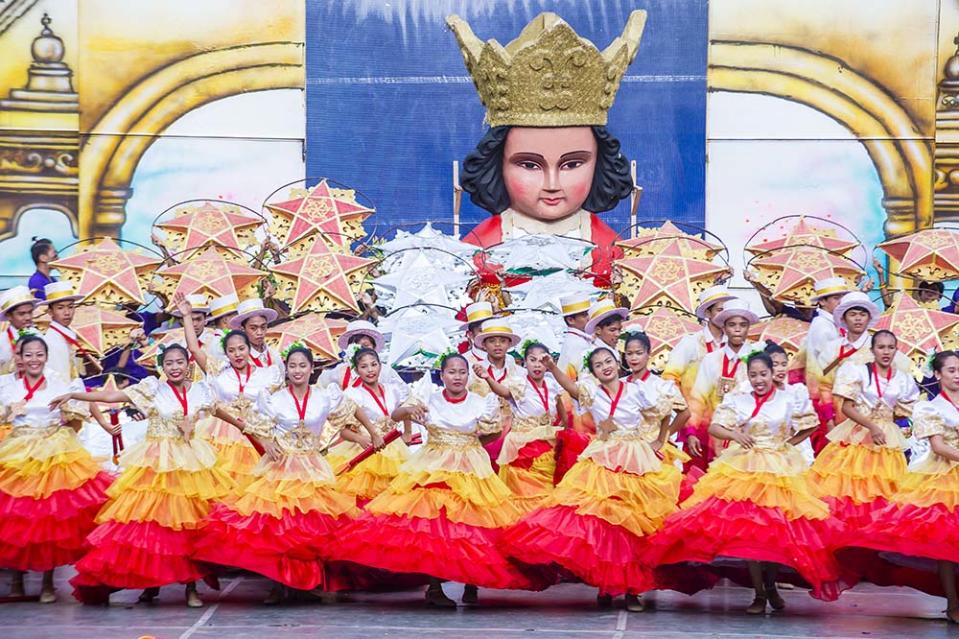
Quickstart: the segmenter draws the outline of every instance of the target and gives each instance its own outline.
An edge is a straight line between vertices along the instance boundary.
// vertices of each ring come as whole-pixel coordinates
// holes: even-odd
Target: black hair
[[[347,345],[357,343],[364,338],[369,340],[375,344],[376,340],[368,334],[364,333],[357,333],[350,336],[347,342]]]
[[[644,332],[628,331],[621,338],[624,342],[624,350],[628,348],[630,343],[634,341],[640,342],[647,353],[651,353],[651,343],[648,335]]]
[[[304,345],[299,345],[290,349],[286,353],[284,362],[288,363],[291,357],[296,353],[304,355],[312,367],[314,363],[314,359],[312,351]]]
[[[32,334],[28,334],[18,338],[16,345],[18,354],[22,354],[24,347],[28,344],[34,342],[42,343],[45,354],[49,352],[48,346],[44,339],[40,335]]]
[[[776,354],[780,354],[788,357],[788,355],[783,347],[777,343],[771,341],[767,341],[764,352],[770,356],[770,360],[772,355]]]
[[[467,324],[467,330],[475,337],[481,329],[482,325],[485,320],[479,320],[474,322]]]
[[[622,322],[623,318],[618,314],[614,314],[605,318],[597,323],[597,328],[605,328],[616,322]]]
[[[356,369],[361,358],[365,356],[370,355],[374,357],[379,363],[380,361],[379,355],[374,349],[364,348],[359,348],[353,355],[350,363],[352,368]]]
[[[898,344],[898,339],[894,333],[886,329],[882,329],[877,331],[872,335],[871,340],[871,347],[874,348],[876,344],[879,337],[885,335],[891,336],[895,344]]]
[[[596,348],[590,352],[587,359],[589,372],[593,372],[593,360],[595,356],[599,353],[604,352],[611,354],[615,358],[616,356],[613,350],[607,346],[602,346]]]
[[[440,371],[444,372],[448,366],[450,362],[456,360],[461,360],[466,366],[469,370],[469,364],[467,360],[463,355],[458,353],[454,353],[449,355],[444,358],[441,364]]]
[[[34,236],[31,239],[33,243],[30,250],[32,259],[35,265],[38,265],[40,261],[40,257],[47,252],[54,246],[51,240],[46,238],[38,238]]]
[[[240,337],[249,349],[251,346],[249,338],[243,330],[234,329],[226,333],[222,339],[222,344],[225,352],[227,345],[229,341],[235,337]]]
[[[179,344],[172,344],[161,351],[158,357],[158,362],[161,368],[169,353],[178,352],[182,353],[185,359],[189,360],[190,356],[188,350],[183,346]]]
[[[568,327],[570,324],[570,320],[575,317],[583,315],[588,315],[588,310],[585,310],[578,313],[574,313],[569,315],[564,316],[564,321]]]
[[[746,359],[747,368],[757,361],[762,362],[771,372],[773,369],[773,363],[770,355],[764,351],[757,351],[750,354]]]
[[[509,207],[510,202],[503,178],[503,153],[510,126],[497,126],[489,129],[474,149],[464,159],[460,179],[461,186],[470,196],[471,201],[476,205],[495,214],[501,213]],[[590,191],[583,205],[584,209],[591,212],[602,212],[610,210],[632,193],[633,185],[630,169],[630,161],[622,154],[620,142],[610,134],[606,126],[591,126],[592,131],[597,143],[596,167]]]
[[[952,350],[947,350],[945,351],[937,352],[932,359],[932,370],[940,374],[947,360],[952,357],[959,358],[959,353]]]
[[[548,354],[550,353],[548,347],[543,344],[539,342],[532,342],[527,344],[523,348],[522,354],[524,360],[528,358],[531,352],[535,350],[540,350]]]
[[[921,290],[925,289],[928,290],[932,290],[936,292],[941,296],[944,292],[944,284],[940,282],[920,281],[917,288]]]

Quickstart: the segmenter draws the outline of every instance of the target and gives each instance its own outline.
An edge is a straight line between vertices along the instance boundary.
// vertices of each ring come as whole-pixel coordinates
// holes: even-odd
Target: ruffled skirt
[[[354,496],[358,505],[364,505],[385,490],[390,483],[399,473],[400,468],[410,457],[409,449],[402,439],[397,439],[347,472],[338,472],[365,449],[353,442],[344,441],[337,444],[330,449],[326,458],[333,470],[339,473],[336,478],[336,486],[339,491]]]
[[[477,441],[471,444],[438,442],[431,432],[431,439],[402,466],[398,475],[385,490],[366,506],[366,512],[343,532],[337,551],[340,560],[400,573],[418,573],[438,578],[492,588],[540,589],[553,583],[538,572],[508,560],[501,550],[501,531],[518,520],[520,513],[509,490],[493,472],[487,454]]]
[[[900,482],[906,477],[907,463],[903,452],[906,442],[899,428],[893,423],[882,424],[888,446],[874,446],[866,429],[848,419],[828,433],[829,442],[818,455],[808,472],[808,482],[814,494],[828,503],[834,517],[843,522],[855,540],[859,537],[861,528],[871,522],[877,512],[885,508],[890,500],[900,489]]]
[[[846,585],[832,551],[832,542],[841,530],[841,525],[830,517],[827,504],[811,494],[802,473],[806,466],[800,452],[790,446],[775,450],[763,449],[745,450],[734,444],[711,464],[708,472],[697,482],[692,496],[682,503],[680,510],[667,519],[662,530],[651,539],[646,557],[656,566],[690,562],[709,564],[720,558],[730,558],[777,563],[793,569],[811,586],[813,597],[833,601]]]
[[[84,601],[101,601],[109,590],[156,587],[176,583],[188,583],[203,577],[206,572],[190,558],[194,544],[210,510],[210,502],[236,491],[235,483],[225,472],[219,469],[215,450],[203,440],[195,439],[188,442],[179,437],[157,437],[148,434],[147,439],[124,453],[120,461],[125,469],[107,492],[110,499],[97,516],[98,525],[86,540],[93,547],[77,564],[78,574],[71,580],[77,597]]]
[[[499,466],[498,476],[514,495],[513,502],[523,514],[529,512],[541,504],[551,493],[554,486],[553,481],[556,470],[555,440],[555,429],[551,427],[540,427],[527,432],[512,431],[506,435],[497,462]]]
[[[112,478],[104,472],[80,443],[74,430],[65,428],[19,428],[0,443],[0,568],[17,570],[47,571],[59,566],[76,562],[85,552],[85,538],[94,529],[96,513],[107,500],[106,492]]]
[[[236,482],[237,486],[241,488],[247,483],[252,480],[251,471],[259,463],[261,456],[247,437],[240,430],[224,421],[214,417],[210,417],[199,422],[196,426],[195,438],[201,439],[213,447],[217,455],[219,468],[227,473]]]
[[[661,462],[644,441],[612,439],[592,442],[542,506],[529,514],[505,533],[503,541],[511,556],[528,563],[558,565],[607,594],[638,594],[657,587],[651,566],[642,559],[648,538],[660,528],[667,516],[675,511],[682,478],[678,468]]]
[[[238,497],[229,497],[215,505],[193,553],[194,560],[239,568],[255,572],[293,588],[308,590],[319,587],[331,590],[324,579],[324,560],[339,537],[344,526],[358,514],[353,496],[337,491],[332,471],[327,461],[318,453],[287,454],[276,460],[265,457],[252,472],[253,480]]]

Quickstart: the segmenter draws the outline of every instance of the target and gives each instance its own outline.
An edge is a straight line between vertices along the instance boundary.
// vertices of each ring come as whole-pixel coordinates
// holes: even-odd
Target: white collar
[[[54,329],[61,332],[74,339],[76,338],[76,333],[72,329],[61,324],[55,321],[51,320],[50,325],[51,328],[57,327]]]
[[[849,342],[848,336],[843,339],[843,345],[849,345],[855,347],[856,349],[860,349],[865,346],[870,337],[868,331],[864,332],[856,342]]]
[[[820,308],[817,311],[817,317],[825,319],[831,324],[835,325],[835,321],[833,315],[827,312]]]
[[[707,344],[711,343],[718,346],[725,346],[726,342],[726,338],[723,332],[718,340],[714,337],[708,325],[704,324],[702,329],[702,333],[704,341]]]
[[[741,357],[747,351],[751,344],[747,339],[740,348],[738,352],[734,352],[731,348],[728,343],[723,344],[722,352],[730,359],[737,359]]]
[[[577,328],[567,326],[566,333],[580,338],[588,342],[594,342],[594,337]]]

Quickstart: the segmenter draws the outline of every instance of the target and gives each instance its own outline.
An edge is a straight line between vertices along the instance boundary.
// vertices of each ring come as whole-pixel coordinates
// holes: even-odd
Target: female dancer
[[[613,595],[625,594],[627,610],[643,611],[640,594],[655,587],[653,572],[640,560],[641,551],[647,537],[658,530],[668,515],[676,510],[682,474],[674,466],[662,463],[657,454],[665,440],[668,422],[660,418],[655,421],[660,430],[650,443],[642,429],[643,413],[653,407],[641,385],[619,380],[619,357],[609,348],[603,345],[588,354],[583,366],[599,381],[582,381],[577,385],[559,369],[551,358],[543,358],[548,370],[575,401],[588,410],[597,426],[597,434],[543,505],[526,516],[505,534],[504,541],[513,557],[540,564],[557,563],[586,582],[599,588],[598,604],[609,606]],[[662,397],[663,405],[672,406],[671,398]]]
[[[76,432],[89,414],[73,401],[55,409],[48,407],[50,400],[69,391],[83,390],[82,382],[78,379],[68,382],[53,374],[46,376],[47,347],[43,338],[28,334],[17,341],[16,350],[22,365],[23,377],[4,384],[0,390],[2,420],[12,423],[13,433],[0,444],[0,568],[15,570],[10,596],[24,596],[23,570],[44,571],[40,603],[52,603],[56,599],[53,579],[55,566],[74,563],[84,553],[84,539],[95,526],[96,513],[107,498],[105,493],[111,478],[103,472],[77,438]]]
[[[469,368],[464,356],[449,352],[439,358],[442,389],[425,384],[391,415],[394,422],[408,418],[427,427],[428,442],[412,455],[386,490],[367,504],[366,513],[353,525],[347,528],[338,547],[340,559],[401,573],[421,573],[432,577],[425,596],[428,605],[455,609],[456,603],[444,594],[439,580],[448,580],[494,588],[539,589],[547,584],[537,584],[500,552],[500,532],[520,517],[509,490],[495,474],[479,437],[495,433],[500,426],[498,397],[491,393],[484,398],[467,391]],[[463,594],[466,604],[478,600],[475,585]]]
[[[283,595],[283,586],[306,590],[324,586],[322,562],[331,544],[337,540],[344,525],[357,513],[354,497],[336,491],[335,477],[318,444],[326,421],[338,427],[355,418],[366,428],[375,447],[382,447],[382,438],[361,410],[334,385],[324,388],[309,385],[314,363],[312,352],[301,343],[296,343],[283,355],[290,386],[273,393],[262,390],[257,401],[258,420],[247,424],[247,430],[261,441],[268,453],[252,472],[253,479],[238,495],[225,498],[215,506],[194,552],[194,558],[200,561],[241,568],[261,574],[278,582],[265,603],[278,603]]]
[[[382,450],[347,471],[341,471],[350,461],[372,445],[371,438],[365,433],[361,433],[355,421],[342,430],[343,441],[331,447],[327,459],[331,467],[338,472],[337,487],[340,491],[355,497],[358,506],[362,506],[385,490],[409,456],[406,442],[411,438],[412,432],[408,421],[404,428],[403,438],[393,441]],[[369,416],[377,432],[384,437],[399,426],[391,418],[391,414],[410,395],[406,384],[380,384],[382,368],[377,351],[364,347],[354,351],[348,364],[357,378],[343,393]]]
[[[648,369],[651,347],[650,339],[644,332],[627,329],[620,338],[624,341],[624,362],[630,372],[625,381],[640,384],[645,394],[653,406],[642,413],[644,420],[642,427],[649,443],[659,441],[661,454],[665,463],[672,464],[677,461],[684,464],[690,460],[689,456],[669,442],[669,437],[684,427],[690,416],[690,412],[678,386],[673,382],[654,374]]]
[[[193,437],[195,423],[211,414],[241,428],[242,423],[215,407],[214,393],[206,382],[191,382],[189,378],[189,355],[185,347],[175,344],[160,352],[157,361],[166,378],[164,383],[152,377],[118,391],[70,392],[52,400],[51,408],[73,401],[133,404],[148,420],[146,437],[140,444],[127,450],[120,459],[123,471],[107,492],[110,499],[97,515],[98,526],[87,538],[90,549],[77,564],[78,575],[71,580],[77,597],[86,603],[103,602],[112,589],[143,588],[140,601],[149,603],[158,596],[160,586],[177,583],[186,583],[186,604],[191,607],[202,607],[194,582],[207,574],[188,556],[209,511],[211,500],[220,498],[236,488],[229,476],[218,468],[215,450],[203,440]]]
[[[911,376],[895,368],[894,359],[897,352],[897,340],[893,333],[882,330],[873,334],[871,344],[873,362],[867,364],[851,361],[841,365],[831,393],[842,401],[841,414],[847,418],[828,433],[829,444],[820,452],[809,472],[809,483],[814,493],[829,503],[834,516],[847,525],[847,532],[858,539],[861,527],[869,523],[877,510],[882,509],[899,490],[906,473],[907,464],[904,451],[908,446],[906,439],[894,421],[895,416],[910,416],[920,391]]]
[[[839,568],[828,545],[835,528],[826,503],[811,495],[804,479],[805,461],[791,443],[817,423],[811,404],[799,413],[791,396],[774,388],[772,360],[765,352],[753,352],[745,364],[753,393],[728,393],[714,414],[709,435],[732,443],[712,464],[696,485],[692,496],[684,501],[679,511],[667,519],[662,531],[654,537],[645,556],[658,565],[688,562],[710,563],[721,557],[747,560],[755,598],[746,611],[750,614],[764,614],[768,601],[776,611],[785,605],[775,586],[777,563],[795,569],[812,587],[812,596],[830,601],[838,596]]]
[[[254,367],[250,361],[250,342],[245,332],[237,330],[230,331],[220,339],[222,349],[228,361],[226,366],[220,361],[208,356],[207,351],[198,341],[193,325],[193,309],[185,296],[178,294],[173,299],[183,320],[187,345],[197,365],[206,374],[218,404],[236,418],[246,422],[251,422],[255,412],[255,401],[261,389],[273,392],[283,384],[282,370],[278,367]],[[240,431],[225,421],[212,417],[197,422],[194,436],[207,442],[216,450],[220,469],[228,473],[240,489],[250,480],[250,473],[261,457],[250,440]]]
[[[797,414],[806,414],[811,404],[811,399],[805,384],[788,384],[788,378],[790,362],[786,350],[774,342],[767,341],[763,350],[768,354],[773,365],[773,382],[778,392],[783,392],[792,397]],[[814,454],[810,440],[813,431],[807,430],[790,439],[790,443],[795,445],[809,466],[814,462]],[[751,386],[748,381],[738,386],[737,391],[747,393],[751,392]]]
[[[934,560],[938,578],[938,584],[918,570],[901,569],[892,573],[893,577],[882,583],[892,585],[907,585],[947,598],[947,618],[954,623],[959,623],[959,598],[957,594],[955,565],[959,560],[959,407],[959,355],[952,350],[935,354],[931,365],[942,390],[932,401],[918,401],[913,411],[914,436],[930,440],[931,453],[914,466],[901,482],[888,507],[875,513],[873,521],[860,530],[854,545],[916,558]]]
[[[525,376],[516,371],[504,380],[498,382],[482,364],[474,364],[473,371],[478,378],[486,381],[493,393],[509,402],[513,417],[510,430],[505,438],[497,460],[499,477],[514,494],[514,504],[524,513],[534,510],[552,491],[556,463],[554,454],[557,426],[562,420],[563,411],[560,399],[563,391],[554,378],[548,374],[543,360],[549,357],[549,350],[540,342],[526,341],[520,349],[525,363]]]

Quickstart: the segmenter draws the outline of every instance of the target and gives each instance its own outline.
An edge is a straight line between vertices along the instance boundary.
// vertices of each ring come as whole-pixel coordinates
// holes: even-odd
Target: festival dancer
[[[681,435],[681,439],[688,442],[689,437],[695,436],[699,443],[700,453],[694,456],[687,471],[693,466],[703,471],[717,454],[716,444],[708,435],[712,413],[722,401],[725,395],[747,379],[745,367],[741,361],[742,355],[752,350],[752,344],[747,338],[750,326],[758,319],[744,300],[734,298],[723,303],[723,310],[715,314],[711,320],[714,325],[721,328],[726,336],[726,345],[705,355],[698,369],[693,387],[687,399],[691,414],[689,424]],[[687,443],[687,452],[695,453],[697,445]]]
[[[157,597],[161,586],[177,583],[186,584],[186,604],[191,607],[203,606],[194,582],[208,573],[190,559],[190,552],[209,511],[211,502],[228,494],[236,488],[229,476],[217,467],[217,453],[207,442],[193,436],[195,424],[211,413],[239,428],[243,425],[227,413],[216,408],[215,394],[207,382],[192,382],[189,377],[189,354],[183,346],[174,344],[159,352],[157,364],[165,376],[164,383],[153,376],[118,391],[70,392],[51,401],[53,408],[70,401],[130,403],[148,419],[146,438],[141,443],[124,451],[120,461],[123,471],[106,493],[111,497],[96,517],[98,525],[87,538],[90,549],[76,565],[78,573],[72,580],[77,598],[86,603],[103,603],[113,589],[144,588],[139,601],[149,603]]]
[[[508,356],[508,351],[519,343],[520,339],[512,330],[504,319],[491,319],[483,322],[479,330],[473,339],[474,347],[481,349],[486,355],[485,362],[475,362],[471,372],[476,371],[478,367],[483,369],[488,377],[501,384],[510,376],[515,375],[517,368],[514,360]],[[473,375],[467,390],[485,397],[490,391],[490,387],[485,382],[485,377]],[[508,405],[504,402],[502,407],[508,411]]]
[[[721,326],[717,325],[712,321],[718,313],[722,311],[726,302],[735,298],[724,285],[709,287],[700,294],[698,304],[695,310],[695,315],[703,326],[702,330],[688,334],[681,338],[672,349],[662,374],[663,378],[674,382],[679,385],[684,397],[690,397],[700,363],[706,355],[722,348],[725,344],[726,338]],[[700,442],[692,435],[686,442],[698,450]]]
[[[302,590],[331,588],[324,580],[324,563],[331,546],[339,540],[343,528],[357,513],[354,496],[337,491],[333,471],[323,455],[319,440],[326,423],[338,428],[355,418],[364,426],[374,447],[382,448],[382,437],[363,412],[334,385],[324,388],[309,385],[314,365],[312,351],[297,341],[283,355],[290,385],[273,393],[263,389],[256,400],[259,419],[247,423],[246,430],[255,436],[268,451],[253,472],[254,480],[243,489],[240,495],[225,498],[215,505],[194,551],[194,558],[200,561],[242,568],[265,576],[277,582],[265,603],[278,603],[284,597],[284,586]]]
[[[10,595],[16,597],[24,596],[23,572],[28,571],[43,571],[40,603],[55,602],[54,570],[57,566],[75,563],[84,554],[84,539],[94,527],[96,514],[107,499],[106,492],[111,480],[80,442],[76,434],[88,413],[84,405],[69,401],[56,408],[49,408],[50,400],[67,392],[83,390],[80,379],[68,381],[53,372],[45,373],[48,345],[37,335],[24,335],[16,345],[23,369],[23,377],[0,386],[0,402],[4,420],[12,423],[13,433],[0,444],[0,569],[15,570]]]
[[[585,292],[561,297],[559,301],[562,315],[566,327],[558,364],[561,370],[572,379],[576,379],[581,372],[580,368],[585,355],[593,345],[593,337],[584,331],[589,320],[590,298]]]
[[[825,349],[827,345],[845,335],[845,329],[838,327],[834,315],[834,311],[846,294],[855,290],[841,277],[832,277],[816,281],[814,285],[814,294],[811,300],[817,304],[816,314],[811,322],[804,345],[804,349],[807,358],[816,359],[820,358],[821,351]]]
[[[616,352],[604,345],[588,353],[584,368],[598,381],[586,380],[575,383],[561,371],[551,358],[542,358],[549,371],[574,400],[590,411],[597,426],[597,435],[542,506],[529,514],[504,534],[504,544],[514,558],[537,564],[558,564],[589,584],[599,588],[598,604],[605,607],[611,605],[613,596],[625,595],[627,610],[640,612],[644,607],[640,594],[656,587],[653,571],[640,557],[649,535],[658,530],[667,516],[676,510],[681,481],[680,471],[672,465],[663,463],[657,455],[669,424],[662,419],[657,422],[660,430],[651,444],[642,428],[644,411],[654,408],[640,385],[620,380],[620,361]],[[671,400],[663,396],[662,401],[671,405]]]
[[[443,389],[421,383],[402,406],[392,412],[394,422],[408,418],[427,427],[427,443],[412,455],[386,490],[366,505],[366,513],[344,531],[338,545],[339,559],[401,573],[421,573],[432,577],[426,592],[426,604],[442,608],[456,608],[455,602],[442,591],[441,579],[476,585],[464,591],[464,604],[478,601],[477,587],[535,589],[546,586],[503,554],[500,543],[501,531],[517,521],[520,513],[509,490],[495,474],[480,439],[495,434],[500,427],[498,398],[492,394],[482,397],[466,390],[470,371],[465,356],[449,352],[438,359]]]
[[[186,344],[188,339],[186,333],[192,331],[199,346],[206,354],[207,368],[203,369],[196,365],[195,355],[191,353],[189,359],[189,374],[192,381],[196,382],[204,380],[205,374],[218,372],[227,365],[219,340],[213,331],[206,328],[207,319],[210,309],[206,296],[201,294],[192,294],[185,297],[191,308],[190,318],[183,315],[174,298],[171,316],[179,318],[183,335],[180,344]]]
[[[198,341],[194,328],[192,307],[187,298],[181,294],[176,294],[173,301],[183,318],[187,346],[197,365],[207,376],[207,380],[215,395],[218,406],[228,412],[235,418],[247,423],[254,419],[256,411],[256,398],[262,390],[272,392],[284,385],[284,380],[279,367],[254,367],[250,361],[250,346],[248,336],[243,331],[232,330],[222,337],[220,349],[225,355],[228,365],[223,368]],[[260,459],[260,455],[249,439],[239,430],[229,423],[211,416],[197,422],[195,426],[195,437],[204,440],[216,450],[220,469],[229,474],[239,490],[252,479],[251,472]]]
[[[584,330],[593,338],[594,346],[604,344],[616,351],[623,321],[628,318],[628,309],[619,307],[610,299],[602,299],[593,304],[589,310],[589,319]]]
[[[466,341],[460,350],[470,365],[486,362],[487,356],[486,352],[482,350],[476,342],[483,322],[494,317],[492,303],[484,301],[470,303],[463,311],[464,322],[461,327],[465,333]]]
[[[710,435],[731,443],[697,482],[692,496],[683,502],[679,511],[667,519],[661,532],[653,537],[644,558],[658,566],[689,562],[710,563],[720,558],[746,559],[756,598],[745,611],[750,614],[764,614],[768,603],[775,611],[786,607],[775,586],[778,564],[794,569],[812,587],[812,597],[833,601],[840,594],[840,570],[829,546],[838,526],[830,517],[828,505],[810,493],[804,475],[806,463],[793,445],[805,430],[816,427],[811,404],[800,414],[791,395],[775,389],[772,361],[766,352],[751,352],[745,365],[752,393],[728,393],[711,418]]]
[[[869,363],[847,362],[840,366],[832,393],[842,403],[840,414],[847,418],[830,431],[827,437],[830,443],[820,452],[809,472],[809,480],[812,491],[828,503],[835,517],[846,524],[850,537],[860,537],[862,527],[872,521],[876,511],[882,509],[899,490],[906,473],[907,463],[905,453],[908,443],[900,428],[894,421],[895,417],[909,417],[919,396],[918,385],[909,374],[896,369],[894,359],[897,352],[897,339],[891,331],[881,330],[872,335],[870,349],[874,360]]]
[[[811,401],[808,391],[804,384],[789,384],[788,377],[790,362],[787,353],[780,345],[773,342],[767,341],[764,350],[769,355],[773,365],[773,381],[778,392],[784,392],[792,397],[797,414],[808,414]],[[813,431],[807,428],[789,441],[800,450],[808,466],[814,462],[814,454],[809,438]],[[741,384],[737,391],[750,393],[751,387],[748,381]]]
[[[873,356],[867,346],[869,341],[868,328],[878,320],[880,311],[865,293],[855,291],[845,294],[833,312],[834,321],[840,332],[841,336],[827,343],[819,349],[815,357],[807,353],[806,370],[806,383],[819,419],[819,426],[810,440],[817,455],[829,442],[827,435],[835,425],[836,409],[832,394],[832,389],[839,367],[847,361],[864,364]]]
[[[4,335],[0,336],[0,374],[17,373],[16,360],[16,343],[19,336],[19,332],[33,325],[33,313],[39,301],[26,286],[16,286],[4,292],[0,298],[0,321],[4,321],[8,324],[3,328]]]
[[[907,565],[890,572],[881,564],[872,564],[886,576],[883,585],[899,585],[910,586],[947,599],[946,616],[951,623],[959,623],[959,597],[957,593],[955,564],[959,562],[959,407],[959,354],[953,351],[942,351],[932,358],[932,369],[941,389],[940,394],[931,400],[917,402],[912,413],[914,437],[930,440],[931,453],[909,469],[887,507],[873,513],[873,520],[862,527],[849,545],[868,548],[885,553],[894,553],[911,558]],[[927,569],[938,573],[938,580],[924,573],[922,562],[915,559],[934,561]]]
[[[364,320],[355,320],[348,323],[346,329],[338,338],[338,347],[346,355],[343,362],[332,368],[324,370],[319,377],[319,385],[324,386],[336,383],[344,392],[359,381],[354,377],[356,372],[351,364],[352,357],[358,348],[371,349],[379,353],[383,352],[385,345],[384,335],[371,322]],[[398,373],[391,366],[381,366],[382,383],[405,385]]]
[[[358,422],[349,423],[341,432],[343,440],[331,447],[326,460],[337,473],[337,489],[354,497],[358,506],[363,506],[386,489],[399,472],[400,467],[410,456],[407,444],[412,436],[411,423],[398,424],[392,420],[391,415],[409,396],[407,384],[381,383],[385,368],[381,364],[378,352],[371,348],[362,347],[351,353],[349,365],[355,377],[343,394],[356,405],[361,407],[382,438],[402,425],[403,429],[402,438],[393,441],[382,450],[350,469],[345,469],[349,462],[373,444],[370,435],[360,431]]]
[[[54,371],[63,379],[72,379],[83,376],[85,369],[85,363],[79,359],[79,354],[87,354],[78,341],[76,333],[70,328],[75,312],[76,302],[82,299],[83,295],[77,295],[69,282],[59,281],[44,286],[45,300],[40,302],[38,306],[46,306],[50,319],[49,327],[43,337],[49,349],[47,368]]]
[[[269,324],[278,317],[277,311],[264,306],[263,300],[258,298],[250,298],[241,301],[237,309],[237,313],[230,321],[230,328],[234,330],[242,330],[246,333],[250,343],[250,357],[252,364],[258,368],[278,367],[282,375],[284,372],[282,359],[273,347],[267,345],[265,339]]]
[[[474,365],[474,375],[486,382],[493,393],[507,401],[513,416],[510,429],[505,438],[497,460],[499,477],[514,494],[514,504],[524,513],[531,511],[545,500],[552,491],[555,468],[554,450],[557,428],[562,422],[561,388],[553,376],[548,373],[544,360],[550,356],[547,347],[533,340],[527,340],[520,349],[526,369],[517,369],[504,379],[495,379],[491,373],[480,365]]]

